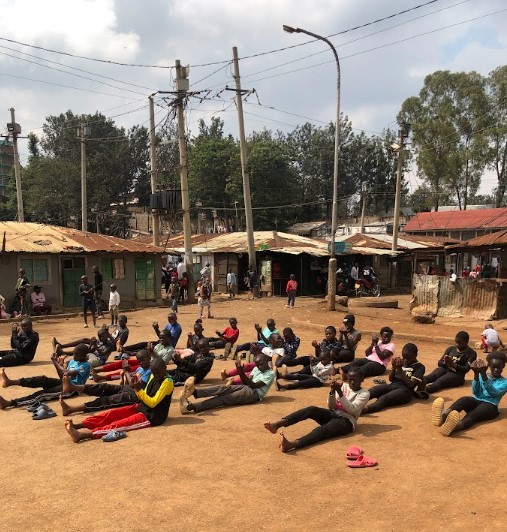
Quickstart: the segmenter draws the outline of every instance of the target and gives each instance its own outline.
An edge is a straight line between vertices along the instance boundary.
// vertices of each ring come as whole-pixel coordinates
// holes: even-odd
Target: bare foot
[[[72,412],[71,408],[70,407],[64,400],[62,396],[63,395],[60,395],[59,400],[62,410],[62,415],[65,416],[69,416]]]
[[[69,434],[74,442],[74,443],[78,443],[81,439],[81,435],[79,431],[74,427],[72,420],[66,420],[65,423],[65,428],[66,430]]]
[[[58,356],[62,356],[64,354],[63,349],[60,343],[57,343],[55,347],[55,351]]]
[[[56,351],[56,348],[59,343],[56,338],[57,337],[53,337],[52,341],[53,351],[57,352]]]
[[[104,379],[101,377],[95,368],[91,368],[93,369],[91,371],[93,380],[98,383],[99,382]]]
[[[347,380],[347,375],[343,370],[341,367],[339,370],[339,373],[343,382],[346,382]]]
[[[276,434],[279,427],[277,423],[273,423],[273,422],[268,421],[264,423],[264,427],[273,434]]]
[[[234,384],[234,377],[230,377],[228,378],[227,378],[225,382],[225,386],[230,386]]]
[[[72,393],[74,390],[69,378],[66,374],[62,378],[62,389],[63,393]]]
[[[296,448],[296,443],[290,441],[286,439],[283,432],[281,432],[280,435],[280,443],[279,445],[281,449],[281,451],[285,453]]]
[[[222,369],[221,372],[221,379],[224,381],[228,379],[228,375],[226,370],[224,369]]]
[[[0,397],[0,409],[3,410],[8,407],[11,406],[11,401],[9,401],[5,399],[1,396]]]
[[[12,385],[12,382],[7,376],[4,369],[2,367],[0,375],[0,380],[1,386],[2,388],[6,388]]]

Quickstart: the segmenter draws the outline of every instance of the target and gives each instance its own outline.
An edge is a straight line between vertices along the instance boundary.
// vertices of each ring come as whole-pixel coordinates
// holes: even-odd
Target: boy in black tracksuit
[[[203,338],[195,344],[196,352],[191,356],[183,358],[177,353],[173,356],[173,360],[177,367],[175,370],[169,370],[168,373],[173,380],[175,385],[182,385],[190,377],[195,377],[195,384],[199,384],[207,376],[211,369],[214,361],[214,356],[210,355],[208,339]]]
[[[455,340],[455,345],[447,348],[438,363],[438,367],[425,377],[426,389],[427,393],[434,393],[444,389],[458,387],[463,385],[465,381],[465,375],[470,369],[470,364],[477,359],[477,353],[468,345],[469,339],[469,334],[463,330],[457,333]]]

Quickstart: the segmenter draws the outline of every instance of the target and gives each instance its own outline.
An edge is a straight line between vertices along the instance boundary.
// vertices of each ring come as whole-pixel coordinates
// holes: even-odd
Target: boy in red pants
[[[166,373],[166,366],[162,358],[156,357],[152,361],[150,366],[152,373],[146,389],[142,388],[143,384],[138,374],[132,375],[131,384],[140,402],[136,404],[118,408],[93,416],[86,418],[79,424],[75,424],[70,420],[65,421],[65,428],[75,443],[85,439],[98,439],[112,431],[126,431],[146,428],[163,424],[167,420],[174,385],[172,380]]]

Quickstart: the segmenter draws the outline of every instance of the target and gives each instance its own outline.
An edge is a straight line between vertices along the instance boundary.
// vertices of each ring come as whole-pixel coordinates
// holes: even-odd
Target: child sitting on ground
[[[311,406],[300,410],[273,422],[264,423],[265,428],[274,434],[282,427],[286,427],[310,418],[320,425],[308,434],[295,440],[288,440],[282,431],[280,435],[280,447],[282,452],[286,452],[315,444],[326,439],[344,436],[353,432],[357,425],[357,420],[369,398],[369,392],[361,387],[363,379],[361,368],[353,367],[348,374],[348,383],[333,382],[328,396],[328,409]]]
[[[365,352],[366,358],[360,359],[356,359],[349,364],[340,368],[340,373],[343,381],[347,381],[347,373],[353,367],[362,367],[363,377],[379,376],[384,374],[389,363],[395,352],[395,346],[392,341],[393,331],[390,327],[383,327],[380,331],[380,339],[378,334],[373,334],[371,343],[367,348]]]
[[[102,366],[106,363],[110,355],[115,349],[115,343],[108,330],[103,327],[97,332],[97,338],[85,338],[64,344],[59,343],[54,337],[53,339],[53,343],[55,347],[56,354],[60,356],[70,356],[73,352],[64,350],[70,347],[74,347],[80,344],[87,344],[89,347],[89,353],[88,360],[92,367]]]
[[[466,331],[461,331],[456,334],[455,341],[455,345],[447,348],[438,363],[438,367],[425,377],[426,389],[426,393],[434,393],[444,389],[452,388],[462,386],[465,381],[465,376],[470,369],[470,364],[477,359],[477,353],[468,345],[469,339],[469,335]]]
[[[30,377],[18,379],[10,379],[2,368],[0,375],[0,383],[3,388],[14,386],[18,386],[30,388],[41,388],[43,389],[30,395],[11,400],[7,400],[0,396],[0,409],[4,409],[8,407],[32,406],[36,403],[46,402],[58,399],[62,392],[62,380],[63,376],[68,376],[73,384],[85,384],[90,373],[91,365],[87,362],[88,352],[88,346],[85,344],[78,344],[73,351],[73,359],[62,365],[56,354],[53,354],[51,359],[59,377],[57,378],[42,376]]]
[[[224,354],[219,357],[220,359],[227,360],[234,345],[237,341],[239,337],[239,330],[237,326],[237,319],[233,317],[229,319],[229,326],[227,327],[221,332],[219,330],[215,331],[218,337],[216,338],[209,338],[210,349],[224,348]]]
[[[488,350],[496,351],[500,347],[504,348],[505,347],[500,338],[498,332],[494,329],[492,323],[487,323],[484,330],[481,334],[481,346],[484,353],[488,353]]]
[[[289,381],[295,381],[288,384],[280,384],[278,380],[275,380],[275,385],[278,390],[287,390],[301,388],[307,389],[308,388],[322,387],[335,372],[330,351],[325,350],[321,352],[320,359],[312,357],[310,365],[305,367],[300,371],[296,373],[288,373],[286,372],[281,374],[275,369],[279,378]]]
[[[337,332],[334,326],[331,325],[325,328],[325,338],[320,343],[316,340],[312,340],[312,346],[314,347],[315,357],[319,357],[321,351],[325,350],[329,351],[334,350],[335,354],[338,354],[341,348],[341,343],[337,340],[336,335]],[[310,365],[311,359],[311,355],[306,355],[304,356],[296,357],[286,361],[285,365],[289,367],[293,367],[299,365],[306,366]]]
[[[143,383],[138,373],[132,376],[131,384],[139,400],[139,403],[121,407],[93,416],[84,419],[81,423],[75,424],[70,420],[65,421],[65,428],[75,443],[85,439],[98,439],[114,430],[121,431],[126,431],[146,428],[163,424],[167,419],[174,386],[172,380],[166,373],[166,366],[161,358],[155,356],[150,365],[152,373],[147,386],[143,390]]]
[[[507,378],[501,376],[506,364],[507,356],[504,352],[495,351],[487,356],[487,362],[480,359],[473,361],[470,366],[474,373],[474,379],[472,383],[472,397],[462,397],[453,403],[449,408],[444,411],[444,399],[440,397],[435,400],[432,406],[432,421],[435,426],[442,426],[441,431],[444,436],[450,436],[453,432],[465,430],[480,422],[494,419],[499,415],[498,406],[502,398],[507,392]],[[459,412],[466,411],[466,415],[461,421]],[[489,367],[490,375],[486,374]]]
[[[415,396],[416,389],[424,385],[423,381],[424,377],[425,369],[424,365],[417,360],[418,349],[416,345],[412,343],[408,343],[403,347],[402,354],[402,358],[396,357],[392,359],[392,367],[389,377],[390,384],[381,384],[370,389],[370,399],[377,399],[373,404],[366,405],[363,409],[362,414],[368,414],[375,413],[390,407],[402,405],[409,403]]]

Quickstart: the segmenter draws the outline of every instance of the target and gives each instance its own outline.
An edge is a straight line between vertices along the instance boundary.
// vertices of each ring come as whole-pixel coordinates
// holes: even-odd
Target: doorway
[[[155,287],[155,263],[154,259],[136,259],[135,264],[136,297],[137,300],[145,301],[150,300],[156,300]]]
[[[62,271],[63,304],[64,307],[77,307],[81,306],[81,297],[79,293],[79,286],[81,283],[81,278],[85,273],[85,257],[66,257],[61,259]]]

